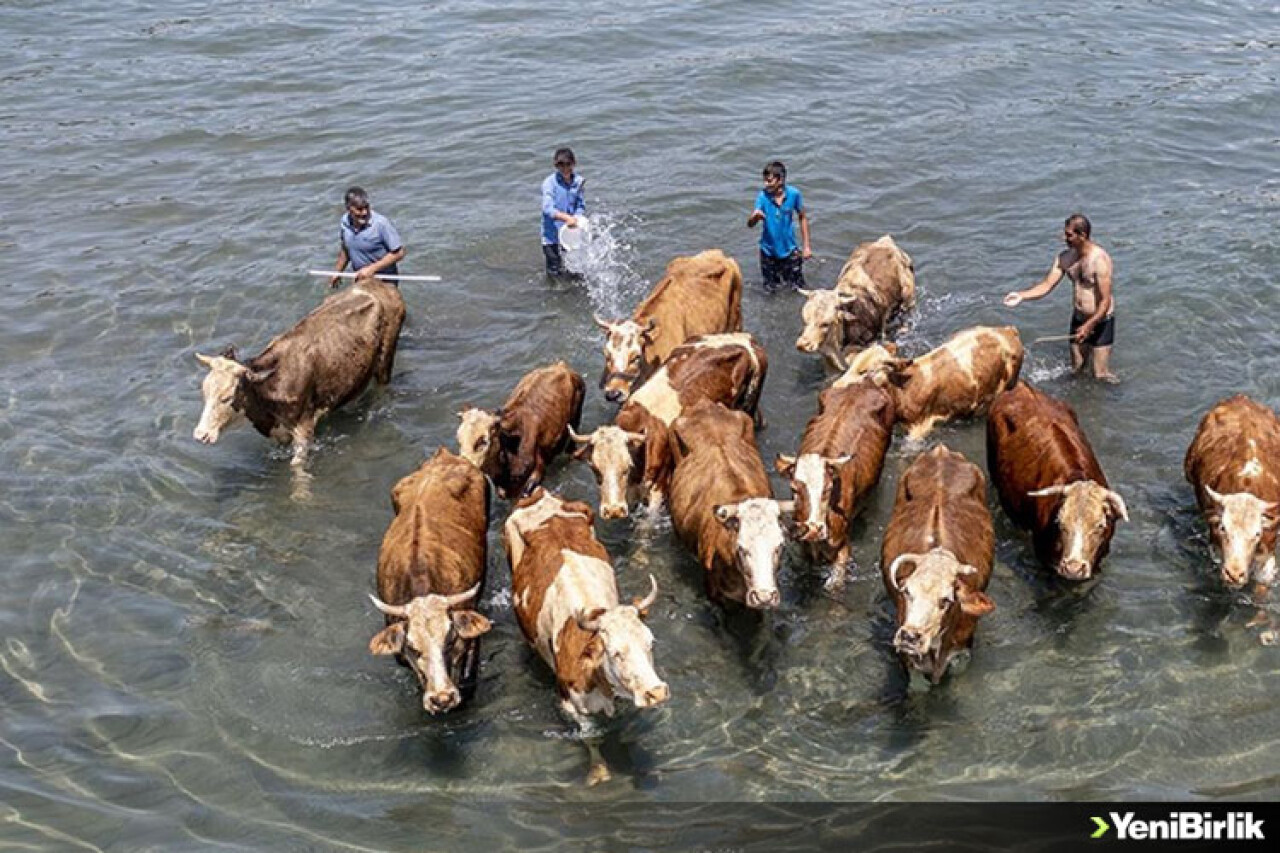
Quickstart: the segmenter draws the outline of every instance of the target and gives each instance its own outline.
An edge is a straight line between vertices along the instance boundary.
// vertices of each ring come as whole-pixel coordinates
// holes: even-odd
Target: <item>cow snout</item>
[[[447,689],[424,694],[423,702],[424,710],[432,714],[447,712],[460,704],[461,698],[460,694],[456,687],[451,686]]]
[[[215,443],[218,437],[216,432],[198,427],[194,430],[193,436],[196,441],[206,444],[211,444]]]
[[[806,521],[799,524],[798,531],[798,537],[801,541],[812,542],[825,540],[828,536],[828,530],[827,525],[823,522],[814,523]]]
[[[905,626],[899,628],[894,637],[894,645],[897,650],[908,655],[918,656],[921,652],[921,637],[918,632]]]
[[[612,403],[619,403],[623,402],[625,395],[622,390],[614,388],[609,388],[604,393],[606,400]]]
[[[600,515],[607,520],[614,520],[626,518],[629,514],[626,505],[616,504],[601,505]]]
[[[1087,561],[1079,560],[1063,560],[1059,566],[1059,574],[1066,579],[1077,581],[1081,581],[1088,580],[1092,574],[1092,567]]]
[[[1248,571],[1240,572],[1228,568],[1224,566],[1222,573],[1222,579],[1224,584],[1230,588],[1235,589],[1242,588],[1246,583],[1248,579]]]
[[[651,708],[663,703],[669,698],[669,688],[664,682],[659,684],[645,691],[637,705],[642,708]]]
[[[747,592],[746,602],[749,607],[760,609],[769,609],[776,608],[780,603],[780,592],[776,589],[766,590],[752,589]]]
[[[797,350],[807,353],[812,353],[816,351],[817,345],[803,336],[798,338],[795,345]]]

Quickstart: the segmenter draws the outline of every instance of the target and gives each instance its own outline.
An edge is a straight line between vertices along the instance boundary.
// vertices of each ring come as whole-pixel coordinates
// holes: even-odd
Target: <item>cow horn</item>
[[[907,562],[918,563],[923,555],[912,553],[908,553],[900,555],[892,561],[889,567],[889,575],[892,583],[895,589],[901,591],[901,585],[897,577],[898,570],[902,563]]]
[[[577,433],[572,426],[567,426],[568,433],[572,440],[580,444],[589,444],[593,440],[593,436],[591,433],[584,436]]]
[[[474,598],[480,590],[480,583],[478,583],[465,592],[449,596],[442,596],[446,606],[450,608],[460,605]]]
[[[601,319],[598,315],[593,313],[592,318],[593,320],[599,327],[608,331],[612,329],[612,323]]]
[[[628,442],[643,443],[646,441],[646,434],[643,432],[638,432],[624,431],[624,435]]]
[[[403,617],[407,615],[407,609],[403,606],[393,606],[385,603],[376,596],[369,594],[370,600],[374,603],[375,607],[383,613],[390,616]]]
[[[797,292],[802,295],[807,299],[811,298],[816,295],[817,295],[817,291],[809,289],[801,288],[797,288]]]
[[[960,576],[975,575],[979,573],[979,569],[971,565],[962,563],[957,570],[957,575]]]
[[[777,501],[777,504],[780,514],[793,514],[795,510],[795,500],[786,500],[784,501]]]
[[[214,358],[200,353],[195,353],[195,357],[199,363],[211,369],[214,363]]]
[[[1206,485],[1204,487],[1205,491],[1214,502],[1218,504],[1224,504],[1224,498],[1225,497],[1212,488]]]
[[[600,621],[598,616],[589,618],[578,611],[574,617],[576,624],[580,629],[589,633],[594,633],[598,631],[600,626]]]
[[[1059,484],[1028,492],[1028,496],[1033,497],[1046,497],[1065,493],[1067,486],[1066,484]]]
[[[655,577],[650,573],[651,590],[646,597],[635,601],[634,605],[638,612],[642,613],[648,610],[656,600],[658,589],[658,585]]]
[[[1113,490],[1106,491],[1106,498],[1109,505],[1113,508],[1120,518],[1127,522],[1129,521],[1129,517],[1126,504],[1121,496]]]

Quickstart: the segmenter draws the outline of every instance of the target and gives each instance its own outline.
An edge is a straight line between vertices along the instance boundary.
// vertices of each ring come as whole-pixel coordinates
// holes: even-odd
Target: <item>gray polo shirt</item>
[[[340,225],[340,238],[347,251],[352,270],[356,271],[379,260],[386,255],[402,248],[401,237],[389,219],[376,211],[371,211],[370,221],[366,226],[358,231],[354,230],[347,214],[343,215]],[[382,274],[399,274],[395,264],[382,271]]]

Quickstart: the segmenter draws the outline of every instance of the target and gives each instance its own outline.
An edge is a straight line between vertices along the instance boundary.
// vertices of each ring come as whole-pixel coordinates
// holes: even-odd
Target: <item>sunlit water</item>
[[[8,275],[0,291],[0,840],[42,849],[435,849],[460,836],[504,849],[552,848],[561,832],[592,833],[479,802],[556,804],[630,801],[1269,797],[1280,790],[1277,649],[1263,645],[1258,603],[1219,589],[1180,463],[1200,414],[1237,390],[1278,403],[1277,245],[1280,18],[1268,3],[1045,4],[625,4],[444,3],[413,10],[314,3],[48,3],[4,8],[0,165],[7,208],[0,234]],[[1016,322],[1026,341],[1066,331],[1067,292],[1009,312],[998,297],[1047,270],[1066,214],[1083,208],[1116,263],[1118,388],[1071,378],[1061,343],[1030,347],[1025,375],[1074,406],[1129,513],[1098,583],[1075,589],[1048,580],[998,508],[994,601],[966,671],[931,691],[907,686],[888,651],[891,620],[875,564],[896,481],[916,450],[895,442],[881,484],[855,531],[857,566],[841,596],[822,594],[823,572],[786,553],[781,610],[761,621],[705,603],[697,570],[660,516],[598,526],[626,596],[644,593],[651,572],[662,588],[650,619],[670,704],[606,724],[602,746],[615,780],[585,790],[586,752],[556,711],[552,678],[518,634],[497,530],[508,507],[495,502],[481,687],[472,706],[440,720],[423,716],[411,674],[365,648],[382,621],[367,600],[393,483],[452,436],[461,406],[498,404],[527,369],[563,357],[589,380],[584,429],[613,416],[597,391],[600,335],[590,315],[625,316],[674,256],[719,246],[739,260],[747,277],[746,323],[770,351],[762,454],[793,451],[825,378],[821,365],[795,351],[800,297],[761,294],[753,237],[744,225],[765,161],[784,158],[813,218],[812,286],[830,286],[853,245],[891,232],[916,260],[921,300],[901,339],[918,353],[968,324]],[[311,466],[310,499],[296,500],[287,454],[245,429],[208,448],[193,441],[202,372],[193,356],[233,343],[252,355],[327,293],[305,270],[333,262],[342,189],[363,183],[408,241],[403,272],[445,279],[404,288],[410,312],[392,382],[325,421]],[[575,146],[596,231],[579,285],[548,285],[541,273],[537,189],[557,145]],[[983,425],[944,426],[933,437],[984,465]],[[548,481],[567,495],[596,500],[588,470],[557,463]]]

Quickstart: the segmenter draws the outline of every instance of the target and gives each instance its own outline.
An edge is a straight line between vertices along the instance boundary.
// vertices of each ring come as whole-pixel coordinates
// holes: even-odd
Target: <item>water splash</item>
[[[628,219],[605,211],[591,214],[591,238],[575,251],[565,253],[565,264],[569,271],[581,276],[593,309],[604,317],[617,318],[627,316],[644,292],[646,283],[634,269],[635,251],[628,238],[635,224]]]

